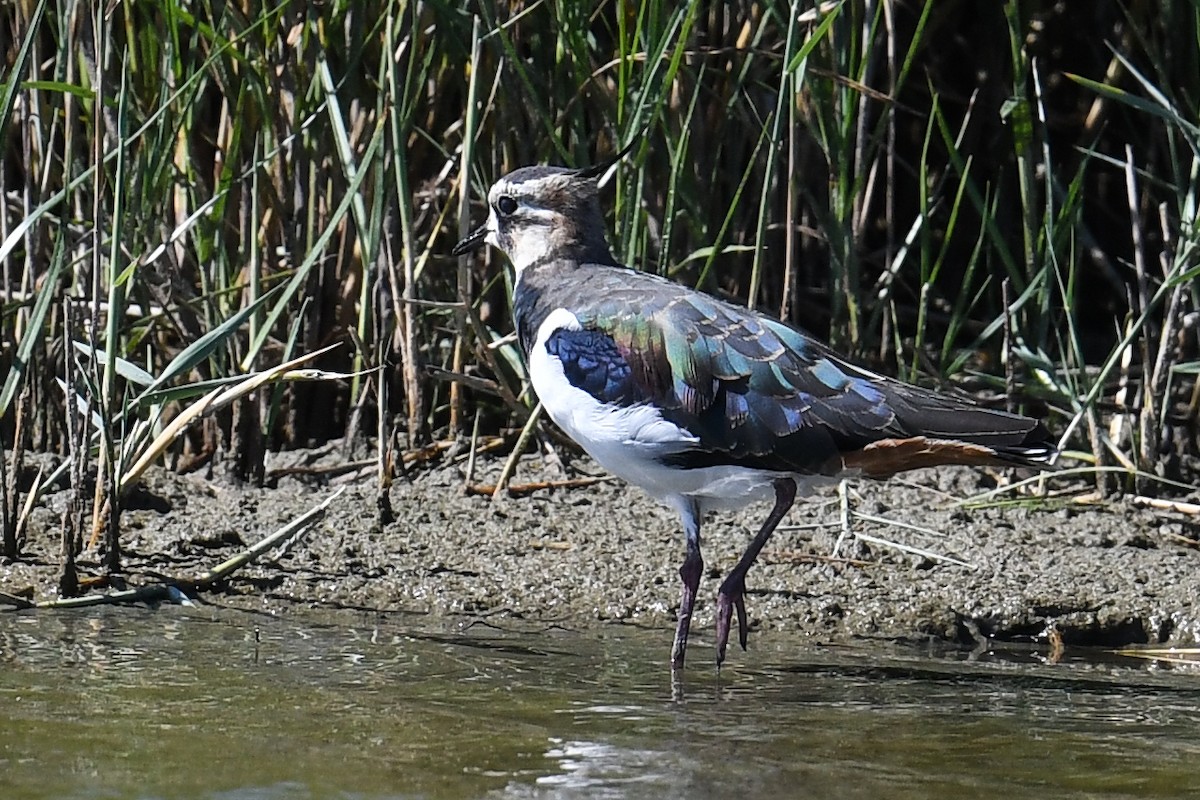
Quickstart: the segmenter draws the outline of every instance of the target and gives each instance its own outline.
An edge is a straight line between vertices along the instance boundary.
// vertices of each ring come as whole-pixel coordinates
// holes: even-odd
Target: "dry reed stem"
[[[1134,506],[1171,511],[1192,516],[1200,516],[1200,504],[1196,503],[1163,499],[1138,495],[1130,499]]]
[[[183,591],[203,591],[219,581],[228,578],[242,568],[252,563],[262,555],[283,542],[306,531],[324,516],[329,506],[346,490],[342,487],[334,492],[316,506],[263,538],[237,555],[191,579],[177,579],[121,591],[72,597],[66,597],[35,603],[37,608],[69,608],[159,600],[178,602],[185,599]]]

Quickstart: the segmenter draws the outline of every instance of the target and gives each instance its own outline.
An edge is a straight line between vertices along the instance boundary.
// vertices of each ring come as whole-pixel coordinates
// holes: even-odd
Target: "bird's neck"
[[[549,232],[545,242],[547,246],[547,257],[556,261],[589,264],[616,265],[605,236],[603,218],[593,200],[591,204],[575,208],[562,216]]]
[[[556,269],[569,270],[574,265],[598,264],[611,266],[616,263],[605,237],[602,217],[597,213],[587,213],[588,209],[577,209],[573,213],[553,214],[546,224],[530,226],[503,233],[498,243],[506,253],[518,276],[530,269],[549,263],[557,264]]]
[[[555,260],[583,265],[590,264],[613,265],[617,263],[614,258],[602,230],[599,226],[575,231],[573,236],[554,243],[550,257]]]
[[[513,312],[520,342],[527,355],[536,337],[537,330],[551,311],[576,298],[573,288],[578,282],[587,283],[581,272],[589,272],[612,261],[607,245],[603,244],[603,250],[566,250],[567,256],[544,255],[516,272],[513,288]]]

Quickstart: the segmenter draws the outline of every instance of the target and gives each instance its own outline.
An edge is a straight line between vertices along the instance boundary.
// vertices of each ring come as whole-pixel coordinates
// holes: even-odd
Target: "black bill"
[[[460,256],[476,249],[482,245],[488,232],[486,223],[472,232],[465,238],[458,242],[451,251],[452,255],[456,256]]]

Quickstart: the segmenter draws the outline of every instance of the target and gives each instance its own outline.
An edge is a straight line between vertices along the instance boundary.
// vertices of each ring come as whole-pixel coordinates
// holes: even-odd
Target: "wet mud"
[[[249,488],[205,477],[152,469],[122,515],[125,581],[132,586],[194,576],[229,558],[345,487],[324,518],[288,545],[274,550],[198,597],[199,601],[288,615],[309,609],[450,614],[466,622],[517,619],[572,628],[611,623],[661,629],[666,660],[678,597],[683,535],[675,515],[616,479],[581,488],[543,489],[497,500],[464,492],[464,463],[417,468],[389,491],[396,521],[380,524],[373,474],[309,474],[311,453],[273,454],[267,468],[279,476],[271,488]],[[1053,627],[1068,646],[1193,645],[1200,640],[1200,528],[1187,517],[1143,509],[1119,498],[1096,503],[1006,496],[982,508],[965,502],[994,488],[998,475],[954,468],[919,472],[886,482],[852,481],[847,495],[851,526],[848,537],[836,486],[800,499],[749,574],[747,604],[752,630],[750,645],[773,629],[799,632],[821,642],[870,637],[905,640],[937,639],[973,646],[988,640],[1046,645]],[[763,505],[711,517],[702,530],[705,573],[693,626],[694,648],[711,642],[715,591],[769,510]],[[67,494],[59,491],[34,511],[22,559],[0,566],[0,590],[51,599],[56,582],[59,523]],[[522,461],[513,483],[524,484],[563,477],[532,457]],[[481,459],[474,469],[477,484],[496,480],[501,461]],[[90,552],[79,559],[84,572],[100,573],[99,556]],[[906,551],[867,536],[937,555]],[[584,460],[582,470],[600,471]]]

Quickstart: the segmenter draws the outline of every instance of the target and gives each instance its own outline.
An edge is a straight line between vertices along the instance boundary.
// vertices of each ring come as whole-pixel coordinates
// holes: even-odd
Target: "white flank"
[[[551,419],[603,467],[619,477],[643,489],[659,501],[679,509],[683,497],[695,499],[702,512],[714,508],[740,506],[751,501],[769,499],[774,496],[771,483],[783,475],[776,472],[729,466],[688,469],[671,468],[659,463],[662,457],[685,450],[699,440],[686,430],[664,419],[656,407],[646,404],[624,407],[600,402],[586,392],[572,385],[565,376],[561,360],[547,352],[546,341],[558,329],[581,330],[578,318],[568,310],[560,308],[552,312],[540,326],[530,357],[529,370],[532,384]],[[811,478],[793,475],[802,489]]]

